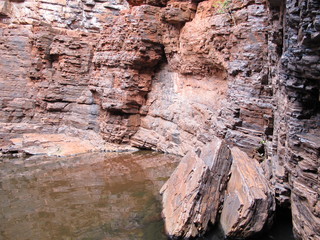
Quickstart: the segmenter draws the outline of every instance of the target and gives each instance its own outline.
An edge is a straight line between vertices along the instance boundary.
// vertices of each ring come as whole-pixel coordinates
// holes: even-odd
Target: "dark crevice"
[[[273,223],[270,229],[266,229],[260,233],[252,237],[248,238],[236,238],[238,240],[295,240],[292,229],[293,228],[291,210],[288,208],[277,206],[276,212],[275,214]],[[234,240],[235,238],[226,238],[220,224],[216,224],[214,225],[209,225],[208,232],[202,237],[197,237],[192,239],[201,240]]]
[[[140,146],[135,146],[136,148],[142,151],[147,151],[145,150],[149,151],[152,151],[152,147]],[[161,151],[156,151],[159,152]]]
[[[129,116],[129,115],[133,115],[128,113],[123,112],[123,111],[122,109],[110,108],[106,110],[112,115],[121,116],[122,116],[126,118],[130,117]]]
[[[277,206],[276,212],[274,217],[274,221],[271,228],[269,229],[264,229],[268,232],[262,232],[252,237],[246,239],[249,240],[295,240],[292,229],[293,228],[292,221],[291,211],[289,208],[285,208]]]
[[[315,100],[316,106],[315,110],[316,108],[316,113],[319,114],[320,112],[320,81],[318,81],[318,85],[315,95]]]
[[[10,18],[10,16],[0,13],[0,20]]]
[[[56,62],[60,61],[59,60],[59,54],[49,54],[47,58],[48,58],[48,67],[51,68],[53,67],[53,63]]]

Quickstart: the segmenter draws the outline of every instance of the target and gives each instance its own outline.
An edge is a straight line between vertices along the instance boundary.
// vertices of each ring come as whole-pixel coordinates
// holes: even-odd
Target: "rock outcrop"
[[[163,204],[164,208],[162,213],[165,220],[165,226],[167,234],[172,237],[182,237],[187,238],[199,236],[204,233],[207,229],[209,222],[216,223],[218,211],[223,200],[223,195],[226,185],[230,167],[232,162],[231,154],[225,142],[215,138],[214,141],[205,146],[199,157],[195,152],[188,153],[181,161],[177,168],[161,190],[163,197]]]
[[[235,147],[230,150],[224,141],[216,139],[211,143],[207,144],[198,154],[194,152],[190,152],[183,158],[175,171],[166,183],[161,190],[163,197],[163,204],[164,208],[162,213],[165,220],[165,226],[168,235],[174,238],[182,237],[187,239],[201,235],[206,231],[209,225],[220,224],[226,236],[236,238],[246,238],[261,232],[271,226],[273,217],[275,210],[275,201],[273,192],[257,160],[248,157],[246,153]]]
[[[271,182],[274,184],[277,202],[283,206],[291,205],[295,237],[299,239],[319,239],[320,233],[320,191],[319,187],[320,151],[320,115],[319,84],[320,76],[319,61],[320,53],[319,49],[320,45],[319,11],[320,7],[319,1],[288,1],[282,3],[281,7],[287,10],[283,13],[277,6],[273,6],[274,16],[273,23],[285,21],[283,32],[284,38],[283,45],[278,43],[278,47],[282,47],[280,54],[273,51],[271,53],[276,59],[281,55],[279,61],[280,66],[272,76],[275,104],[273,144],[270,162],[272,170],[272,177]],[[270,38],[274,45],[280,40],[276,38]],[[279,32],[275,28],[274,35],[279,37]]]
[[[196,13],[192,21],[174,24],[164,18],[164,28],[163,39],[164,49],[168,62],[168,66],[163,66],[155,77],[146,104],[149,110],[147,116],[141,118],[141,126],[136,134],[132,137],[132,141],[135,146],[146,147],[167,152],[185,154],[191,147],[200,148],[215,136],[219,136],[240,147],[251,155],[256,155],[262,140],[272,136],[273,103],[271,82],[268,82],[267,35],[269,30],[268,23],[267,7],[265,1],[236,1],[228,7],[232,14],[221,12],[213,6],[215,1],[205,1],[198,4]]]
[[[320,139],[319,62],[320,7],[318,0],[210,0],[204,1],[152,0],[71,0],[5,0],[0,2],[0,67],[0,136],[1,152],[13,146],[11,139],[20,139],[27,134],[61,134],[81,141],[122,143],[138,147],[182,155],[190,151],[199,153],[209,143],[222,139],[231,147],[236,146],[246,153],[249,159],[253,158],[259,161],[275,195],[277,204],[292,208],[295,237],[305,239],[315,239],[320,235],[319,178]]]
[[[70,127],[83,131],[77,131],[76,135],[85,138],[88,132],[92,132],[110,142],[121,143],[128,143],[130,138],[137,130],[140,125],[140,107],[145,104],[147,94],[150,89],[153,73],[158,64],[162,62],[164,58],[163,46],[161,45],[160,25],[158,8],[146,5],[138,8],[134,8],[119,16],[119,10],[115,11],[104,10],[103,17],[97,26],[101,25],[100,29],[89,27],[85,25],[77,25],[70,29],[64,25],[63,17],[64,11],[60,12],[59,22],[51,24],[40,17],[32,20],[32,24],[24,26],[14,23],[20,20],[14,15],[8,17],[3,25],[1,37],[1,51],[8,57],[1,60],[1,69],[3,73],[1,80],[1,102],[2,110],[0,114],[3,123],[16,123],[23,122],[41,125],[53,133],[67,131]],[[7,2],[21,11],[28,11],[28,2],[15,3]],[[61,2],[51,1],[47,5],[56,14],[55,7],[60,8]],[[66,12],[69,8],[77,13],[76,7],[69,2],[63,8]],[[94,14],[98,6],[94,5],[91,10]],[[42,10],[42,1],[37,10]],[[79,4],[89,12],[84,5]],[[80,21],[86,22],[84,18]],[[11,70],[17,68],[16,72]],[[101,4],[100,0],[97,5]]]
[[[271,225],[271,221],[275,210],[275,202],[273,193],[266,178],[264,177],[262,169],[256,160],[250,158],[243,152],[236,147],[231,149],[232,159],[231,175],[225,195],[220,221],[224,233],[229,237],[238,237],[245,238],[261,232]]]
[[[131,152],[139,150],[128,145],[120,145],[105,142],[102,138],[98,138],[96,134],[89,132],[86,137],[78,138],[75,129],[73,134],[59,133],[52,134],[52,133],[36,133],[42,131],[36,126],[28,124],[1,124],[0,126],[7,131],[12,131],[16,133],[12,134],[6,134],[6,138],[0,139],[0,157],[11,156],[39,155],[56,156],[67,156],[90,152]],[[21,134],[17,134],[20,130]]]

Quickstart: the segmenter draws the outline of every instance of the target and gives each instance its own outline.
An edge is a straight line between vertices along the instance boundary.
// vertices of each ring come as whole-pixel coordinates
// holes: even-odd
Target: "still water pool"
[[[178,157],[145,151],[133,153],[103,153],[87,154],[66,158],[35,156],[24,159],[13,158],[0,160],[0,240],[166,240],[163,229],[164,224],[161,218],[161,205],[159,190],[178,164]],[[253,240],[293,240],[292,225],[285,215],[278,214],[274,227],[267,233]],[[218,230],[213,230],[200,240],[224,240],[224,235]]]
[[[66,158],[43,157],[35,156],[25,159],[0,159],[0,240],[60,240],[64,239],[95,240],[129,240],[133,239],[150,240],[158,240],[167,239],[163,232],[163,222],[161,218],[161,205],[159,191],[161,187],[177,165],[179,158],[172,156],[149,152],[139,152],[135,153],[123,153],[119,154],[113,153],[88,154]]]

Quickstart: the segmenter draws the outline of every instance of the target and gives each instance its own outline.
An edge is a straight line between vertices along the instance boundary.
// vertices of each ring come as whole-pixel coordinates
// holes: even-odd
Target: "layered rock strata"
[[[190,152],[183,158],[175,171],[170,178],[162,188],[161,192],[163,196],[163,202],[164,208],[162,213],[164,217],[166,230],[169,236],[174,237],[182,237],[187,238],[199,236],[204,233],[207,229],[209,222],[216,223],[218,211],[223,200],[223,193],[225,189],[230,167],[232,160],[230,152],[225,142],[216,138],[212,143],[208,144],[203,150],[199,156],[194,152]]]
[[[320,118],[319,83],[320,77],[319,61],[320,57],[319,26],[319,14],[320,5],[318,1],[287,1],[280,7],[285,7],[287,11],[283,14],[284,28],[284,39],[282,47],[282,54],[280,58],[278,72],[272,77],[275,103],[275,112],[273,142],[274,147],[271,155],[272,179],[279,204],[286,205],[291,204],[294,229],[295,236],[299,239],[319,239],[320,233],[320,191],[319,187],[320,147]],[[274,7],[274,11],[278,8]]]
[[[188,239],[202,234],[208,229],[209,225],[219,224],[227,237],[236,238],[246,238],[261,232],[271,226],[273,216],[275,209],[275,203],[273,191],[263,173],[262,169],[257,161],[249,157],[246,153],[235,147],[230,150],[224,141],[216,139],[214,141],[206,145],[198,155],[194,152],[190,152],[183,158],[175,171],[170,178],[162,188],[161,193],[163,196],[163,204],[164,208],[162,212],[165,222],[166,231],[168,235],[175,239],[181,237]]]
[[[243,152],[236,147],[231,148],[232,159],[231,176],[225,193],[224,204],[222,209],[220,222],[225,234],[229,237],[238,237],[245,238],[260,232],[270,226],[275,209],[275,202],[273,193],[266,178],[263,176],[263,171],[258,162],[250,158]]]
[[[319,160],[320,156],[319,127],[319,31],[319,2],[315,0],[264,0],[224,1],[220,0],[198,1],[179,1],[137,0],[126,2],[119,0],[21,0],[17,1],[5,0],[0,3],[0,69],[0,123],[1,151],[21,151],[10,139],[23,139],[26,134],[60,134],[77,142],[82,140],[104,145],[105,141],[116,143],[125,143],[137,147],[184,155],[189,151],[200,153],[204,146],[218,138],[223,139],[231,146],[237,146],[250,157],[260,162],[274,192],[278,204],[292,209],[294,229],[297,238],[316,239],[320,234],[319,195]]]
[[[33,14],[24,16],[32,19],[32,24],[23,26],[20,18],[13,14],[4,15],[1,31],[1,50],[6,57],[1,60],[1,69],[3,73],[1,80],[1,122],[6,123],[27,123],[39,126],[19,132],[6,132],[7,127],[2,128],[3,136],[25,133],[30,133],[31,129],[40,128],[50,133],[61,133],[86,139],[89,131],[91,135],[96,134],[97,139],[103,138],[109,142],[122,143],[128,143],[130,138],[137,130],[140,125],[140,109],[146,100],[146,94],[150,89],[152,76],[155,68],[163,59],[163,47],[160,43],[161,36],[158,30],[160,25],[157,8],[148,5],[130,10],[118,17],[120,11],[103,11],[103,19],[99,22],[101,33],[97,34],[97,30],[83,25],[74,26],[76,30],[67,27],[62,16],[65,12],[71,10],[77,13],[76,6],[70,2],[64,3],[52,1],[45,6],[50,6],[50,13],[58,14],[54,8],[64,9],[53,23],[46,22],[41,18],[33,19]],[[27,11],[29,5],[40,11],[44,4],[42,0],[36,8],[34,1],[23,1],[18,3],[6,2],[12,7],[13,11]],[[89,10],[78,2],[87,12],[96,13],[96,4]]]
[[[262,146],[261,141],[272,134],[272,91],[271,84],[267,80],[267,41],[266,37],[268,30],[267,8],[264,1],[250,2],[235,1],[230,7],[231,15],[226,12],[219,13],[213,6],[214,2],[210,1],[205,1],[198,4],[197,11],[192,21],[186,22],[181,20],[180,24],[165,22],[166,26],[163,37],[164,48],[170,68],[164,66],[154,78],[153,85],[146,104],[149,109],[148,115],[141,118],[141,127],[131,140],[135,145],[184,155],[191,147],[200,148],[207,142],[212,140],[213,136],[219,136],[225,138],[231,143],[236,145],[252,155],[257,155],[257,150]]]

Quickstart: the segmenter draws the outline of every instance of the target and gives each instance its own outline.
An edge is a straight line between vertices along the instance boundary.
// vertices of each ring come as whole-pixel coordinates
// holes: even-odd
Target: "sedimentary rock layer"
[[[280,65],[272,79],[274,92],[275,110],[272,159],[271,160],[273,182],[278,203],[284,205],[291,205],[295,237],[305,239],[319,239],[320,233],[320,190],[319,185],[320,155],[320,105],[319,92],[320,70],[319,66],[320,54],[320,37],[319,19],[320,1],[285,1],[281,7],[285,7],[285,12],[274,18],[274,22],[281,20],[285,23],[283,31],[284,38],[281,57],[279,61]],[[276,56],[276,52],[271,53]],[[273,11],[278,10],[274,7]]]
[[[275,202],[273,193],[266,178],[264,177],[262,168],[261,168],[256,160],[250,158],[243,152],[236,147],[231,148],[232,159],[231,176],[226,191],[220,221],[222,228],[228,237],[239,237],[246,238],[262,231],[271,223],[275,208]]]
[[[230,150],[223,140],[216,139],[211,143],[207,144],[197,155],[195,152],[190,152],[183,158],[175,171],[166,183],[161,190],[163,197],[163,204],[164,208],[162,213],[164,217],[166,230],[169,236],[176,238],[181,237],[186,238],[195,237],[203,234],[208,227],[209,223],[213,225],[219,223],[227,237],[245,238],[261,232],[271,225],[273,216],[275,209],[275,201],[273,192],[257,160],[251,158],[245,153],[235,146]]]
[[[232,160],[230,152],[225,142],[216,138],[213,142],[207,144],[198,156],[195,152],[191,151],[183,158],[175,171],[170,178],[162,188],[161,192],[163,196],[163,204],[164,208],[162,213],[165,220],[166,233],[172,237],[181,237],[188,238],[197,236],[203,234],[207,229],[209,222],[216,223],[217,216],[223,197]]]
[[[6,0],[0,2],[0,108],[0,146],[8,146],[10,139],[21,138],[25,134],[64,134],[84,140],[130,144],[137,147],[184,155],[189,151],[199,152],[205,145],[218,137],[232,146],[236,146],[260,162],[274,192],[278,204],[292,208],[294,228],[297,238],[313,239],[320,235],[319,193],[319,160],[320,156],[319,127],[319,58],[320,8],[318,0],[261,0],[227,1],[219,0],[197,1],[136,0],[127,2],[119,0]]]

